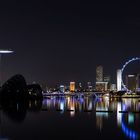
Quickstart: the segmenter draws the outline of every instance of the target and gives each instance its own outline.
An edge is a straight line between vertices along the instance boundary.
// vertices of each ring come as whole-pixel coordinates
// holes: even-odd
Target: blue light
[[[84,100],[83,98],[80,98],[80,104],[83,104]]]
[[[60,102],[60,109],[64,111],[64,102]]]
[[[138,134],[132,130],[126,127],[122,121],[122,125],[121,126],[123,131],[126,136],[127,137],[131,140],[137,140],[138,136]]]
[[[126,105],[124,103],[122,108],[124,112],[126,109]]]

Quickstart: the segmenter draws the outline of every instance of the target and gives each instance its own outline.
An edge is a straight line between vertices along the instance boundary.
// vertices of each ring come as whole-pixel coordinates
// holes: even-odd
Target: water
[[[22,139],[25,140],[32,139],[36,140],[49,139],[72,139],[70,140],[77,139],[92,139],[101,140],[105,139],[122,140],[136,140],[140,139],[140,99],[134,98],[117,99],[113,98],[111,99],[107,98],[93,98],[89,96],[83,96],[75,97],[69,96],[63,97],[59,97],[53,96],[55,97],[50,97],[46,98],[42,101],[32,101],[21,103],[22,102],[15,103],[11,103],[6,106],[2,107],[0,111],[0,139],[5,139],[18,140]],[[120,113],[119,111],[129,111],[124,113]]]

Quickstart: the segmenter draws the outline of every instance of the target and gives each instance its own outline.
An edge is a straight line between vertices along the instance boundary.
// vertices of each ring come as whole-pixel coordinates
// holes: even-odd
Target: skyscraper
[[[110,87],[111,92],[112,91],[116,91],[116,84],[111,84]]]
[[[59,89],[61,93],[64,93],[65,91],[65,86],[64,85],[60,85]]]
[[[134,91],[134,92],[138,90],[140,86],[139,85],[140,74],[131,74],[130,76],[130,74],[126,76],[126,85],[129,90]]]
[[[111,77],[109,76],[104,76],[104,82],[106,82],[110,83],[111,79]]]
[[[99,91],[107,91],[108,89],[108,82],[96,82],[96,90]]]
[[[70,91],[73,92],[75,91],[75,82],[70,82]]]
[[[103,67],[101,65],[97,67],[96,70],[96,82],[103,82]]]
[[[117,72],[117,91],[123,90],[121,89],[122,79],[122,73],[121,69],[118,69]]]
[[[104,82],[103,79],[104,81],[103,76],[103,65],[102,67],[101,65],[97,67],[96,70],[96,90],[99,91],[107,91],[108,89],[108,82]]]

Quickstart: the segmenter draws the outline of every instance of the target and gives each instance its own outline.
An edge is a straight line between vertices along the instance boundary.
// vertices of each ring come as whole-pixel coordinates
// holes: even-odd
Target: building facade
[[[96,70],[96,82],[103,82],[103,65],[102,67],[101,65],[97,67]]]
[[[130,90],[134,92],[135,92],[139,89],[140,85],[140,74],[131,74],[130,76],[130,74],[126,76],[126,87]]]
[[[75,82],[70,82],[70,92],[75,92]]]
[[[121,69],[118,69],[117,72],[117,91],[121,91],[122,89],[122,73]]]

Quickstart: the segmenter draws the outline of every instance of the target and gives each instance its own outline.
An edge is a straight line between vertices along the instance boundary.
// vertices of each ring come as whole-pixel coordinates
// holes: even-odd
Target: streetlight
[[[1,64],[2,60],[2,55],[5,54],[10,54],[14,52],[15,51],[10,50],[6,49],[8,50],[4,49],[0,49],[0,87],[2,82],[1,70],[1,66],[2,62]]]

